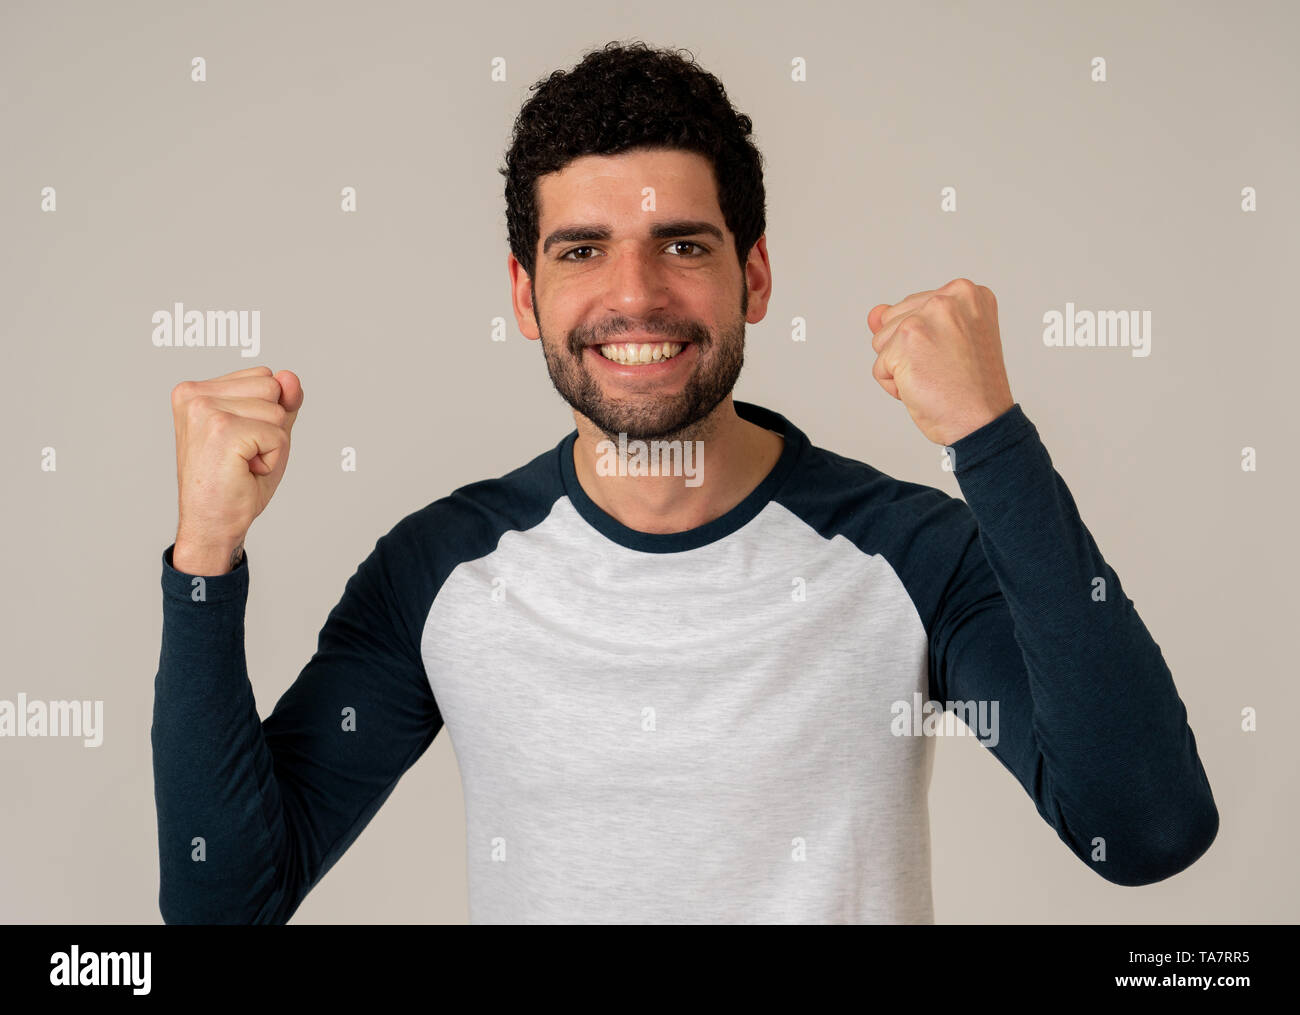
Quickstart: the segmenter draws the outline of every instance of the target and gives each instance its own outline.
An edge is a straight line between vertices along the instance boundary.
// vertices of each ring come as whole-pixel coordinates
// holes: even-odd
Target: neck
[[[682,457],[663,453],[658,471],[678,474],[636,475],[632,451],[638,446],[629,440],[628,468],[600,469],[614,457],[599,446],[609,439],[586,417],[574,412],[578,435],[574,445],[575,470],[582,488],[596,505],[628,528],[647,533],[670,533],[684,531],[704,525],[731,510],[759,485],[779,460],[785,443],[782,436],[743,419],[737,414],[730,394],[703,421],[672,437],[683,444],[694,441],[689,475],[682,475]],[[647,452],[654,448],[654,441],[644,441]]]

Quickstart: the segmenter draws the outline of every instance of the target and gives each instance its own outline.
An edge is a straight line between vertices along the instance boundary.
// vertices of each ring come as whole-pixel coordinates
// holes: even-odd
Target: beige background
[[[5,657],[0,697],[103,699],[105,741],[93,750],[72,739],[1,739],[0,921],[158,923],[156,835],[149,730],[161,624],[160,559],[177,523],[170,387],[258,363],[297,371],[307,392],[284,485],[251,533],[247,660],[263,716],[313,653],[317,632],[356,565],[398,518],[465,483],[504,473],[557,442],[573,420],[510,314],[501,165],[512,120],[533,81],[613,38],[686,47],[724,83],[765,153],[774,295],[767,319],[748,330],[747,363],[735,395],[782,411],[818,443],[899,477],[959,492],[940,455],[872,378],[866,310],[964,275],[996,291],[1012,392],[1038,428],[1096,540],[1164,652],[1188,712],[1223,822],[1211,851],[1184,874],[1148,888],[1114,887],[1073,857],[1008,773],[972,739],[940,741],[931,799],[936,920],[943,922],[1295,922],[1298,912],[1295,612],[1297,575],[1295,437],[1298,133],[1297,7],[1288,3],[660,4],[619,14],[612,3],[526,5],[5,3],[0,18],[0,314],[7,381],[3,409],[5,577],[0,590]],[[458,922],[467,919],[463,804],[454,753],[444,731],[345,856],[306,899],[294,922]],[[262,357],[252,361],[229,349],[154,349],[150,315],[179,301],[192,308],[262,310]],[[1152,311],[1152,353],[1044,347],[1042,314],[1076,307]],[[339,212],[341,187],[358,187],[358,213]],[[942,187],[958,188],[958,212],[939,211]],[[790,341],[791,318],[808,319],[808,342]],[[207,82],[190,82],[192,57],[207,59]],[[44,186],[57,187],[57,212],[39,210]],[[357,448],[358,471],[340,470],[342,447]],[[57,472],[40,470],[42,447],[57,448]],[[1245,706],[1258,710],[1258,732],[1239,730]],[[1107,59],[1108,82],[1089,80],[1095,56]],[[1257,188],[1258,212],[1240,210],[1245,186]],[[1257,449],[1258,471],[1240,469],[1244,446]],[[807,82],[790,81],[793,58],[807,60]],[[495,317],[506,318],[508,341],[489,340]],[[506,60],[507,82],[489,80],[494,57]]]

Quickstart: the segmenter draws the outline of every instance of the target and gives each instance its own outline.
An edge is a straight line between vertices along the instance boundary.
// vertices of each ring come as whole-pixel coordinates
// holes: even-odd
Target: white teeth
[[[673,342],[653,343],[620,343],[597,346],[599,352],[607,358],[615,362],[626,365],[647,364],[671,358],[681,352],[686,344]]]

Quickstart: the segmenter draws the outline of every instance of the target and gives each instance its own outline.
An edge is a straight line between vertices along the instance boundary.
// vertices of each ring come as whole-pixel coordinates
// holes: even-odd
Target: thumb
[[[273,376],[280,384],[282,393],[279,402],[288,412],[288,417],[285,423],[286,429],[291,430],[305,397],[300,379],[292,371],[283,370]]]
[[[868,314],[867,321],[868,326],[872,333],[879,331],[882,325],[881,322],[884,312],[888,310],[892,305],[883,303],[877,305],[870,310]]]

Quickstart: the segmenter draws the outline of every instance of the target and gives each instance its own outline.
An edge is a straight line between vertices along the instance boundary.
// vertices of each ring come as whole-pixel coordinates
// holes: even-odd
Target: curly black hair
[[[590,52],[570,71],[557,70],[529,88],[537,93],[524,104],[515,121],[505,166],[498,170],[506,179],[507,228],[512,253],[532,278],[539,237],[536,178],[560,170],[579,156],[614,154],[635,148],[682,149],[697,152],[711,161],[725,223],[734,236],[742,272],[752,246],[765,232],[765,192],[762,174],[762,155],[749,138],[753,121],[733,108],[720,81],[695,63],[693,53],[685,60],[676,49],[655,49],[640,41],[613,42]]]

